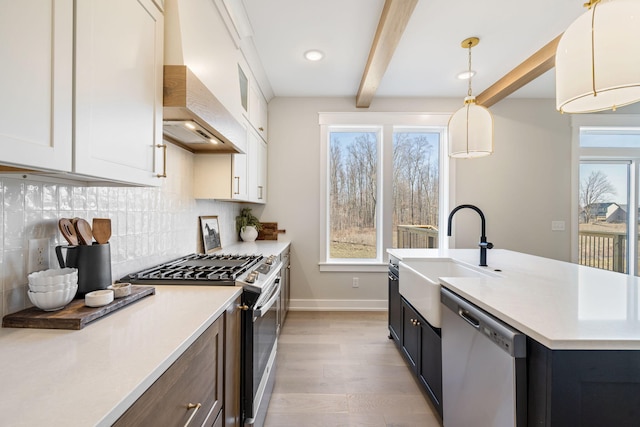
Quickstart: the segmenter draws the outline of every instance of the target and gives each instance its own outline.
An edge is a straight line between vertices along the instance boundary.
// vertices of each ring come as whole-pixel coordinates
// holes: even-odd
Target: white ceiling
[[[473,80],[473,93],[477,95],[561,33],[584,11],[583,0],[538,0],[534,2],[518,0],[419,0],[409,23],[377,92],[376,97],[465,97],[468,82],[456,79],[456,74],[467,69],[467,50],[460,47],[462,40],[473,35],[480,38],[480,44],[472,49],[473,68],[477,73]],[[253,42],[274,96],[356,96],[385,0],[242,0],[251,25]],[[552,70],[510,96],[530,98],[555,98],[555,76]],[[324,60],[314,63],[303,59],[303,53],[310,49],[321,49],[326,55]]]

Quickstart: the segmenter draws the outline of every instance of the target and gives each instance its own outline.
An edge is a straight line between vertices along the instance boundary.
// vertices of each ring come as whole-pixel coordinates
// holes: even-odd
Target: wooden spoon
[[[97,243],[102,244],[108,243],[111,236],[111,220],[107,218],[93,218],[93,236]]]
[[[75,246],[79,244],[78,239],[75,228],[72,223],[70,219],[64,218],[59,219],[59,228],[63,236],[67,241],[70,245]]]
[[[88,245],[92,245],[92,231],[91,227],[87,221],[81,218],[75,218],[74,225],[77,233],[79,244]]]

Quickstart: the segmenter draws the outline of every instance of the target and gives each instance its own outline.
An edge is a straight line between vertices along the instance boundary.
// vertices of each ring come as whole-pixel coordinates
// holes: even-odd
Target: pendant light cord
[[[467,94],[470,98],[472,95],[472,76],[471,55],[471,51],[472,43],[473,42],[469,41],[468,46],[468,76],[469,74],[468,83],[468,92]]]
[[[598,1],[592,4],[591,29],[591,63],[592,71],[591,69],[592,75],[592,88],[594,97],[597,96],[596,84],[595,67],[595,14]]]

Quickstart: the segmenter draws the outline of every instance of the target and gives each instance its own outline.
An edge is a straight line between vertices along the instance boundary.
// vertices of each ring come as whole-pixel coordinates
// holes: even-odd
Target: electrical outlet
[[[357,277],[353,277],[352,286],[354,288],[358,288],[359,286],[359,278]]]
[[[30,239],[28,243],[28,273],[45,270],[49,268],[49,239]]]
[[[552,225],[551,227],[552,231],[565,231],[565,221],[552,221]]]

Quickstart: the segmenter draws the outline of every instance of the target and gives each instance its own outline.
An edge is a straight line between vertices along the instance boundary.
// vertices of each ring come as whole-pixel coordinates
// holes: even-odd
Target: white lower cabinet
[[[159,185],[162,181],[157,176],[162,170],[162,138],[163,14],[152,0],[85,0],[81,1],[65,0],[54,1],[38,0],[0,0],[0,40],[13,42],[0,43],[0,59],[3,65],[3,78],[0,82],[0,88],[4,101],[0,109],[0,166],[0,170],[20,169],[64,172],[66,177],[103,180],[139,185]]]

